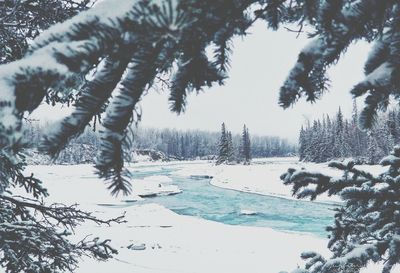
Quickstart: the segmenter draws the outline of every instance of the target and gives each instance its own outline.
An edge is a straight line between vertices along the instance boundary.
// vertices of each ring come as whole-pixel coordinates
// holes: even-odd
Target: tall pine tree
[[[221,131],[220,140],[218,146],[219,149],[217,158],[216,163],[218,165],[224,163],[226,163],[228,160],[229,154],[229,150],[228,135],[226,130],[225,123],[222,123],[221,127]]]
[[[229,130],[227,133],[227,160],[230,164],[231,163],[235,161],[235,150],[232,137],[232,134]]]
[[[250,137],[248,129],[245,124],[243,127],[240,148],[240,157],[244,164],[249,164],[251,160],[251,148]]]

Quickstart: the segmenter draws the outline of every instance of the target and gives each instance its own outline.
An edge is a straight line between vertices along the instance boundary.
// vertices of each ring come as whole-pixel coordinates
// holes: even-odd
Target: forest
[[[377,115],[376,120],[372,128],[368,129],[361,129],[358,123],[359,113],[355,100],[353,106],[352,117],[348,119],[344,117],[340,108],[333,118],[326,114],[322,118],[307,122],[300,130],[299,143],[299,156],[300,160],[320,163],[335,159],[354,158],[358,163],[378,164],[381,159],[392,151],[395,144],[399,142],[400,138],[400,110],[396,108],[391,109],[386,112],[382,112]]]
[[[183,160],[206,159],[216,159],[218,155],[218,149],[220,138],[220,133],[200,130],[181,130],[166,128],[145,128],[140,126],[131,131],[130,140],[130,146],[131,160],[135,161],[135,152],[150,150],[162,153],[164,160]],[[51,125],[39,122],[31,119],[26,125],[26,137],[33,146],[25,152],[30,155],[27,159],[29,163],[36,164],[48,164],[52,162],[63,164],[93,163],[99,148],[100,139],[99,130],[89,127],[77,138],[72,140],[59,154],[57,158],[54,162],[49,158],[36,152],[35,146],[39,143],[43,135],[44,128]],[[287,140],[280,137],[270,136],[259,136],[255,135],[251,137],[251,155],[255,158],[294,155],[297,149],[297,145]],[[238,133],[232,135],[232,141],[235,148],[235,153],[239,153],[239,149],[242,136]]]

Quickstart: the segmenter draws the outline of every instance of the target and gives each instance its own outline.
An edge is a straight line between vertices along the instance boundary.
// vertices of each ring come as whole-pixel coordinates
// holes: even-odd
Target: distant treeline
[[[371,130],[362,130],[358,125],[359,113],[354,102],[352,118],[348,119],[344,118],[340,108],[334,118],[329,117],[329,115],[325,115],[322,119],[317,119],[301,128],[299,140],[299,154],[300,160],[315,162],[325,162],[334,159],[347,158],[351,157],[365,163],[373,164],[377,164],[381,158],[387,155],[400,140],[400,113],[399,109],[391,110],[385,113],[381,113],[377,116],[375,124]]]
[[[159,151],[165,154],[166,158],[182,160],[185,159],[213,159],[217,157],[220,133],[197,130],[188,130],[164,129],[142,128],[140,127],[133,130],[134,134],[132,140],[132,151],[139,150],[152,150]],[[60,163],[73,164],[85,162],[92,162],[98,149],[99,141],[99,133],[88,128],[81,136],[73,140],[66,150],[61,152],[55,163]],[[252,144],[251,148],[253,157],[268,157],[292,155],[296,153],[296,145],[284,139],[278,137],[260,136],[252,136],[251,140]],[[33,143],[38,143],[41,137],[43,129],[46,126],[34,121],[27,124],[28,128],[27,133],[27,138]],[[241,138],[241,134],[234,134],[232,137],[235,144],[239,145]]]
[[[211,132],[196,130],[191,130],[183,131],[172,129],[153,129],[146,128],[137,130],[134,141],[134,149],[154,149],[162,152],[171,157],[175,157],[185,159],[191,159],[207,157],[214,157],[218,154],[220,137],[220,132]],[[288,141],[279,137],[259,136],[253,136],[251,140],[252,157],[264,157],[283,156],[296,153],[296,146]],[[232,134],[232,140],[235,146],[239,146],[241,139],[241,134]]]

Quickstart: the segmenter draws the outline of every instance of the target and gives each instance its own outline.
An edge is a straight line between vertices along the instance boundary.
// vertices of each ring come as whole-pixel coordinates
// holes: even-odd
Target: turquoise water
[[[310,233],[322,237],[326,237],[327,233],[324,228],[333,222],[333,205],[286,199],[241,192],[220,188],[210,185],[210,179],[197,179],[175,176],[171,173],[177,169],[173,167],[162,167],[153,171],[148,169],[141,172],[139,167],[134,173],[135,177],[140,178],[153,175],[164,175],[170,177],[173,181],[172,183],[178,185],[183,192],[179,194],[168,196],[162,196],[146,199],[144,202],[158,203],[179,214],[199,217],[210,220],[232,225],[238,225],[268,227],[282,231]],[[256,215],[245,215],[241,214],[241,210],[246,210],[256,212]]]

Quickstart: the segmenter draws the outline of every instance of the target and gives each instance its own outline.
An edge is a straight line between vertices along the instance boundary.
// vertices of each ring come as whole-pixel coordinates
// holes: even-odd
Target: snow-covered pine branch
[[[400,194],[399,180],[400,170],[400,146],[396,146],[392,154],[382,159],[381,165],[390,167],[387,171],[377,176],[358,169],[352,161],[346,163],[336,162],[329,163],[330,167],[344,171],[342,178],[334,178],[318,173],[309,172],[305,170],[298,170],[290,169],[281,177],[285,184],[293,186],[293,195],[299,198],[308,198],[315,199],[319,194],[338,195],[344,200],[344,205],[336,209],[335,224],[327,228],[330,233],[328,246],[332,253],[332,257],[328,259],[322,257],[315,253],[305,253],[301,256],[308,261],[303,272],[307,273],[358,272],[370,262],[382,262],[383,266],[382,273],[390,273],[394,265],[400,263],[400,204],[398,198]]]
[[[389,95],[396,95],[400,87],[398,81],[400,37],[399,32],[400,22],[399,15],[400,7],[396,1],[387,0],[365,0],[361,1],[312,1],[317,15],[313,18],[306,20],[316,27],[313,40],[302,50],[295,65],[280,91],[280,103],[285,109],[295,103],[300,97],[305,96],[307,100],[313,102],[323,94],[328,88],[329,81],[326,75],[327,68],[338,60],[352,42],[362,39],[377,42],[368,59],[365,68],[366,77],[351,90],[352,94],[357,97],[367,93],[365,103],[366,105],[360,116],[361,124],[365,127],[371,127],[378,109],[386,109]]]

